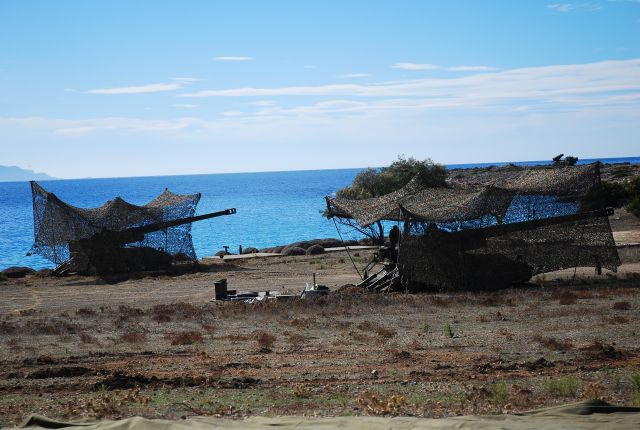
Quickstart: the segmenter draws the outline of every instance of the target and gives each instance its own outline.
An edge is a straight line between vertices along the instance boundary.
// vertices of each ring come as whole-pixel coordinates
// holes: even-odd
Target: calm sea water
[[[236,252],[238,245],[261,248],[316,238],[338,237],[333,222],[322,217],[321,213],[325,206],[324,197],[349,184],[361,169],[330,170],[178,176],[42,181],[41,185],[68,203],[81,207],[97,207],[117,195],[134,204],[145,204],[163,191],[165,187],[176,193],[186,194],[201,192],[202,197],[196,212],[200,214],[235,207],[237,214],[194,223],[192,232],[194,244],[198,257],[212,255],[226,245]],[[29,182],[0,182],[0,269],[16,265],[40,268],[53,266],[49,261],[38,256],[25,256],[33,242],[33,220]],[[600,159],[608,163],[623,162],[640,163],[640,157]],[[483,163],[479,164],[450,165],[449,168],[500,165],[508,163]],[[342,228],[344,239],[360,237]],[[526,165],[547,163],[531,161],[514,163]],[[588,163],[596,160],[581,160],[580,163]]]

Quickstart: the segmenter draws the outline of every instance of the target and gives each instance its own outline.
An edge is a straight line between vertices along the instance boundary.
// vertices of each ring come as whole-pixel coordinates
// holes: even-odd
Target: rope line
[[[334,216],[332,219],[334,223],[336,230],[345,249],[351,261],[354,268],[358,274],[362,281],[364,279],[363,275],[360,272],[355,263],[347,246],[346,246],[339,229],[336,221]]]

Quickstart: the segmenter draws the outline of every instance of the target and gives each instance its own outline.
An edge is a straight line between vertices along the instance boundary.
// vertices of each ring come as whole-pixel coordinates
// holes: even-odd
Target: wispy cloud
[[[217,61],[249,61],[253,60],[253,58],[248,56],[219,56],[214,58]]]
[[[403,62],[401,63],[397,63],[392,66],[392,68],[407,70],[436,70],[442,68],[439,66],[434,64],[424,63],[415,63]]]
[[[344,74],[339,76],[341,78],[364,78],[371,77],[371,75],[366,73],[352,73],[348,74]]]
[[[580,10],[593,11],[599,10],[602,8],[599,4],[591,3],[555,3],[553,4],[548,4],[547,8],[560,12],[564,13],[571,12],[576,10]]]
[[[87,93],[92,94],[117,95],[126,94],[130,94],[153,93],[157,92],[174,91],[183,88],[199,79],[193,78],[173,78],[171,82],[163,83],[157,83],[134,86],[95,89],[87,91]]]
[[[297,86],[273,88],[242,88],[207,90],[180,94],[181,97],[266,97],[289,96],[310,96],[392,98],[412,98],[427,97],[433,102],[458,105],[503,103],[528,99],[541,100],[549,100],[560,96],[575,95],[604,95],[611,92],[640,91],[640,59],[629,60],[524,68],[446,78],[418,79],[367,84],[333,84],[313,86]]]
[[[451,67],[447,68],[448,71],[463,72],[482,72],[493,71],[500,70],[494,67],[486,66],[477,65],[479,66],[471,66],[465,65],[463,66],[459,66]]]
[[[607,0],[608,2],[615,3],[631,3],[640,4],[640,0]]]
[[[458,72],[479,72],[494,71],[499,69],[493,67],[481,65],[467,65],[448,67],[441,66],[436,64],[424,63],[397,63],[391,66],[393,68],[407,70],[421,71],[428,70],[442,70]]]
[[[258,101],[250,102],[249,105],[264,107],[267,106],[271,106],[276,104],[278,103],[274,100],[256,100]]]
[[[185,109],[191,109],[196,108],[199,106],[195,104],[174,104],[173,107]]]

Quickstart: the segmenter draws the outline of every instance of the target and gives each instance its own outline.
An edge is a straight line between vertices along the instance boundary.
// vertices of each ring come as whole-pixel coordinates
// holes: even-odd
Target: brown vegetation
[[[85,278],[37,278],[38,288],[17,283],[6,290],[0,322],[0,394],[0,425],[15,425],[31,412],[44,413],[53,418],[75,419],[137,415],[152,417],[178,418],[188,415],[219,415],[239,418],[254,414],[389,415],[439,416],[515,412],[595,397],[622,404],[640,403],[639,375],[640,355],[637,338],[640,278],[627,276],[603,277],[580,286],[562,285],[550,279],[535,286],[492,293],[457,293],[416,295],[367,293],[353,286],[358,280],[346,254],[220,262],[210,273],[130,281],[116,286],[93,283]],[[320,283],[332,286],[333,294],[320,300],[254,303],[212,303],[212,281],[226,277],[234,288],[298,292],[316,270]],[[352,285],[337,292],[336,285]]]

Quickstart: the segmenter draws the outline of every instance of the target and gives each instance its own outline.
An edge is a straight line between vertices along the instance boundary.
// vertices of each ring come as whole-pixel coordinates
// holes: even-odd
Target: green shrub
[[[428,333],[430,329],[430,325],[425,321],[420,325],[419,330],[424,333]]]
[[[606,207],[622,207],[631,197],[629,192],[626,186],[621,184],[602,182],[602,183],[592,188],[583,198],[581,204],[581,208],[583,211],[594,210]]]
[[[8,280],[8,278],[5,274],[1,273],[0,274],[0,282],[4,282]]]
[[[572,376],[563,376],[553,379],[546,379],[543,384],[544,391],[553,396],[562,397],[576,397],[577,392],[580,384],[580,381],[576,378]]]
[[[455,334],[453,329],[451,325],[450,324],[446,324],[444,327],[444,334],[449,337],[452,338],[453,338]]]
[[[507,397],[508,392],[506,383],[502,382],[496,384],[490,389],[492,401],[495,407],[499,410],[503,408],[506,403]]]
[[[637,176],[625,183],[624,188],[625,188],[627,192],[631,197],[640,196],[640,176]]]
[[[640,373],[634,373],[629,376],[629,378],[631,385],[631,397],[632,403],[636,406],[640,407]]]
[[[630,202],[628,206],[626,208],[628,212],[636,216],[636,217],[640,217],[640,195],[636,195]]]

